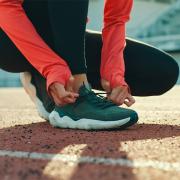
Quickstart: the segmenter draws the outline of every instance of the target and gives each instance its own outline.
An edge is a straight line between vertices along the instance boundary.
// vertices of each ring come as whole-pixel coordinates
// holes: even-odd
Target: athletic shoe
[[[59,107],[57,105],[52,113],[51,112],[49,118],[50,124],[54,126],[54,127],[65,128],[78,129],[95,130],[106,129],[123,128],[128,127],[134,124],[138,121],[138,116],[136,112],[132,110],[119,107],[110,101],[94,92],[88,87],[84,85],[80,88],[79,92],[79,96],[76,101],[75,103],[66,105],[67,106]]]
[[[46,91],[46,82],[44,78],[37,72],[31,72],[33,73],[27,72],[22,72],[24,73],[20,73],[20,79],[23,86],[25,90],[29,96],[36,106],[38,113],[41,117],[47,120],[49,120],[49,115],[55,107],[54,103],[49,97]]]

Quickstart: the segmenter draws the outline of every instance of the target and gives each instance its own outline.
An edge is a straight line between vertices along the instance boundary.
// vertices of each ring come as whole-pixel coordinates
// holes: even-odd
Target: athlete
[[[0,34],[1,43],[0,48],[0,68],[12,72],[21,72],[21,79],[25,89],[38,108],[39,114],[50,122],[54,126],[64,128],[93,129],[100,129],[123,128],[128,127],[134,124],[138,121],[138,115],[134,110],[122,108],[118,106],[123,104],[130,106],[135,103],[133,96],[144,96],[159,95],[164,93],[173,87],[177,80],[179,72],[178,65],[171,56],[155,48],[140,42],[130,39],[125,39],[125,27],[126,23],[129,19],[133,1],[131,0],[106,0],[104,11],[104,25],[102,33],[90,31],[86,30],[87,14],[89,0],[78,0],[68,1],[60,0],[56,1],[48,0],[0,0],[0,25],[1,29]],[[107,94],[107,98],[102,97],[101,95],[93,92],[91,86],[95,89],[104,90]]]

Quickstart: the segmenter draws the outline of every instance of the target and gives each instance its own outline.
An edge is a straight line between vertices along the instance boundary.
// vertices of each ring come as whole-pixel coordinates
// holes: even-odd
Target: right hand
[[[127,105],[128,107],[132,106],[135,102],[135,101],[134,97],[130,94],[127,86],[124,86],[120,85],[112,89],[109,82],[103,79],[102,78],[101,83],[103,88],[109,95],[106,97],[110,100],[119,106],[123,104]]]
[[[78,94],[74,92],[73,91],[73,83],[74,79],[72,75],[67,83],[67,86],[65,87],[61,84],[57,82],[53,83],[49,88],[49,92],[52,97],[54,101],[57,106],[63,106],[68,104],[73,103],[76,101],[77,97],[79,97],[79,94]]]

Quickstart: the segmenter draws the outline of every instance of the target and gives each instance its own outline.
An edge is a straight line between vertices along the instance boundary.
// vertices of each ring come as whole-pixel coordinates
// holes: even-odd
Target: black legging
[[[97,89],[101,89],[100,80],[100,66],[102,42],[101,33],[95,32],[85,32],[85,29],[88,5],[88,0],[65,1],[39,0],[25,0],[24,9],[39,33],[49,46],[57,53],[66,60],[70,67],[73,74],[75,74],[87,72],[88,79],[93,88]],[[127,45],[124,52],[125,64],[126,69],[125,78],[130,87],[133,96],[143,96],[160,95],[172,88],[176,82],[178,77],[179,71],[178,65],[171,56],[155,48],[134,40],[127,38]],[[1,29],[0,32],[0,68],[12,72],[35,71],[32,69],[34,69],[14,45]],[[85,56],[86,58],[86,64],[85,61]]]

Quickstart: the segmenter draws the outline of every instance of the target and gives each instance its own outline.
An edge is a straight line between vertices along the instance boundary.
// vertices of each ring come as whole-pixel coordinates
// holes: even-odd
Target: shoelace
[[[108,98],[103,96],[100,94],[107,95],[110,93],[96,93],[92,92],[95,94],[97,102],[98,100],[99,102],[100,106],[102,102],[103,109],[104,108],[112,106],[116,106],[116,104],[111,101],[107,99]]]
[[[109,94],[107,93],[96,93],[92,91],[89,90],[89,94],[88,92],[87,94],[82,96],[82,97],[86,97],[88,101],[92,103],[98,107],[101,107],[103,109],[108,107],[115,106],[115,104],[107,99],[107,98],[101,95],[102,94]]]

